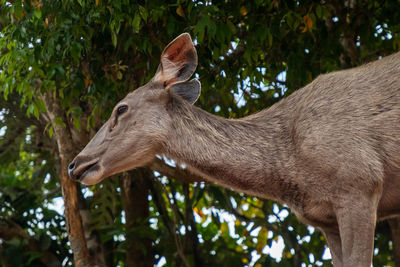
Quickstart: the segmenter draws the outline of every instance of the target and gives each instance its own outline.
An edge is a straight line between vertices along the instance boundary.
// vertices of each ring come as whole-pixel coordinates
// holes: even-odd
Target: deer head
[[[152,160],[161,150],[162,145],[169,132],[171,120],[166,109],[172,95],[178,95],[191,104],[195,103],[200,93],[200,82],[195,79],[188,81],[197,66],[197,54],[189,33],[184,33],[172,41],[163,51],[161,57],[161,62],[154,77],[145,85],[130,93],[116,105],[110,117],[93,138],[68,166],[68,173],[71,178],[88,185],[96,184],[108,176],[144,165]]]

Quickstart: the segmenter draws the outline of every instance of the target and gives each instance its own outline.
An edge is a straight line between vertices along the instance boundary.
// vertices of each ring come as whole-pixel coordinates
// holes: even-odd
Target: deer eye
[[[128,106],[126,105],[122,105],[118,107],[117,110],[117,114],[118,116],[124,113],[128,110]]]

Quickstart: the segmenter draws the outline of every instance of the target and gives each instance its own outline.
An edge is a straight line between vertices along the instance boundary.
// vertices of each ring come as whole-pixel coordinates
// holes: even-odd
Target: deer
[[[189,171],[209,182],[237,191],[286,204],[302,223],[316,227],[323,233],[330,249],[334,266],[355,266],[370,267],[372,262],[375,226],[378,222],[400,214],[400,52],[355,68],[323,74],[304,87],[283,98],[270,107],[251,115],[237,119],[222,118],[205,111],[193,105],[201,93],[201,82],[197,79],[190,79],[197,67],[197,52],[189,33],[183,33],[166,46],[161,55],[161,61],[153,78],[146,84],[130,93],[115,106],[110,117],[85,147],[68,166],[69,178],[87,185],[93,185],[112,175],[149,164],[159,155],[164,155],[186,166]]]

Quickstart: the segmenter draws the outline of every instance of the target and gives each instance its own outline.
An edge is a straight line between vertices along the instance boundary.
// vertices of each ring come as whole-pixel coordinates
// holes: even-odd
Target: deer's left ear
[[[197,100],[200,95],[201,89],[201,85],[200,81],[196,79],[192,79],[192,80],[185,82],[178,83],[171,86],[169,90],[173,93],[180,96],[181,97],[191,104],[194,104]]]
[[[188,33],[183,33],[175,39],[168,45],[166,47],[162,53],[161,58],[161,62],[157,71],[154,78],[155,81],[162,82],[166,89],[172,85],[178,83],[183,82],[188,80],[194,72],[197,66],[197,53],[190,36]]]

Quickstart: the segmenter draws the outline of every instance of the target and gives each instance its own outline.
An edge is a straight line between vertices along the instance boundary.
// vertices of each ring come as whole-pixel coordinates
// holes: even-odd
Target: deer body
[[[400,53],[357,68],[319,76],[316,80],[269,108],[253,115],[240,119],[226,119],[212,115],[192,105],[200,94],[200,84],[197,80],[187,81],[197,65],[197,57],[189,35],[183,34],[173,41],[163,52],[159,69],[152,81],[130,94],[118,104],[110,119],[69,166],[70,176],[87,184],[94,184],[112,174],[147,164],[158,154],[164,154],[187,165],[190,170],[207,180],[228,188],[287,204],[301,221],[319,228],[327,239],[335,266],[371,266],[374,232],[376,221],[400,214],[400,98]]]

